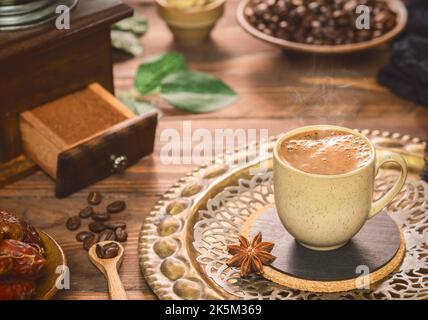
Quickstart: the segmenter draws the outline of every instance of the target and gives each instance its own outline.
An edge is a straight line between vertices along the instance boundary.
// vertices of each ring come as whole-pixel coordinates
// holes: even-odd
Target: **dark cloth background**
[[[382,68],[378,74],[378,81],[383,85],[389,87],[392,92],[404,98],[428,107],[428,0],[409,0],[407,6],[409,15],[408,24],[404,33],[401,37],[392,43],[391,47],[389,64]]]
[[[405,31],[402,36],[392,43],[391,47],[389,63],[379,71],[378,76],[379,83],[386,86],[394,93],[404,98],[424,106],[428,106],[428,0],[408,0],[406,4],[408,11],[408,23]],[[421,174],[421,178],[428,182],[428,161],[426,160],[424,169]],[[428,159],[428,145],[425,151],[425,159]]]

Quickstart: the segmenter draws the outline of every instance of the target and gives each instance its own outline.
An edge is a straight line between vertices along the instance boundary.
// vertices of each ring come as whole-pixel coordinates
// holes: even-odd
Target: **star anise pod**
[[[253,239],[251,244],[248,239],[243,236],[239,236],[239,244],[232,244],[227,246],[229,253],[234,256],[226,262],[229,267],[239,267],[240,271],[241,277],[245,277],[251,273],[262,274],[264,265],[269,265],[277,258],[270,253],[274,247],[274,243],[268,242],[262,242],[262,235],[260,231]]]

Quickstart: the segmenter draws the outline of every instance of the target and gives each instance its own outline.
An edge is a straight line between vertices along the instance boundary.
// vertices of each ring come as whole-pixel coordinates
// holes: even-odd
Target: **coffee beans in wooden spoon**
[[[108,243],[103,245],[99,244],[98,243],[95,249],[96,255],[101,259],[108,259],[113,258],[118,256],[120,249],[118,244],[114,242],[113,242]]]

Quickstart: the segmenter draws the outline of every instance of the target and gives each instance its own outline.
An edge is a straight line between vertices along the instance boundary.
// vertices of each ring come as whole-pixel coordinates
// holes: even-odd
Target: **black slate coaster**
[[[252,226],[249,234],[251,238],[259,232],[263,233],[263,241],[275,242],[275,246],[272,252],[277,258],[271,266],[275,269],[291,276],[308,280],[333,281],[353,279],[361,275],[361,271],[367,266],[370,273],[379,269],[390,261],[396,254],[400,246],[400,230],[395,223],[386,213],[382,213],[367,221],[359,233],[344,246],[338,249],[330,251],[316,251],[308,249],[298,244],[295,240],[284,228],[275,210],[272,206],[259,216]],[[361,270],[357,271],[358,266],[363,266]]]

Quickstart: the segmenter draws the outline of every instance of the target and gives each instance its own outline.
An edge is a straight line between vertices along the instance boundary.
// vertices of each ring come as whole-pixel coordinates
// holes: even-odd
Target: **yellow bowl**
[[[157,10],[160,17],[164,19],[177,40],[182,43],[189,45],[196,45],[201,43],[207,39],[211,31],[214,27],[218,19],[223,15],[225,0],[217,0],[203,7],[187,8],[180,8],[169,5],[166,0],[156,0]]]
[[[397,15],[397,25],[392,30],[381,36],[367,41],[356,43],[340,45],[317,45],[305,44],[286,40],[268,35],[258,30],[247,21],[244,13],[245,9],[249,4],[251,0],[242,0],[239,5],[236,13],[238,22],[244,30],[253,36],[268,43],[290,50],[310,53],[329,54],[334,54],[355,52],[368,49],[373,48],[388,42],[400,34],[406,26],[408,16],[406,7],[401,0],[386,0],[389,6]]]

